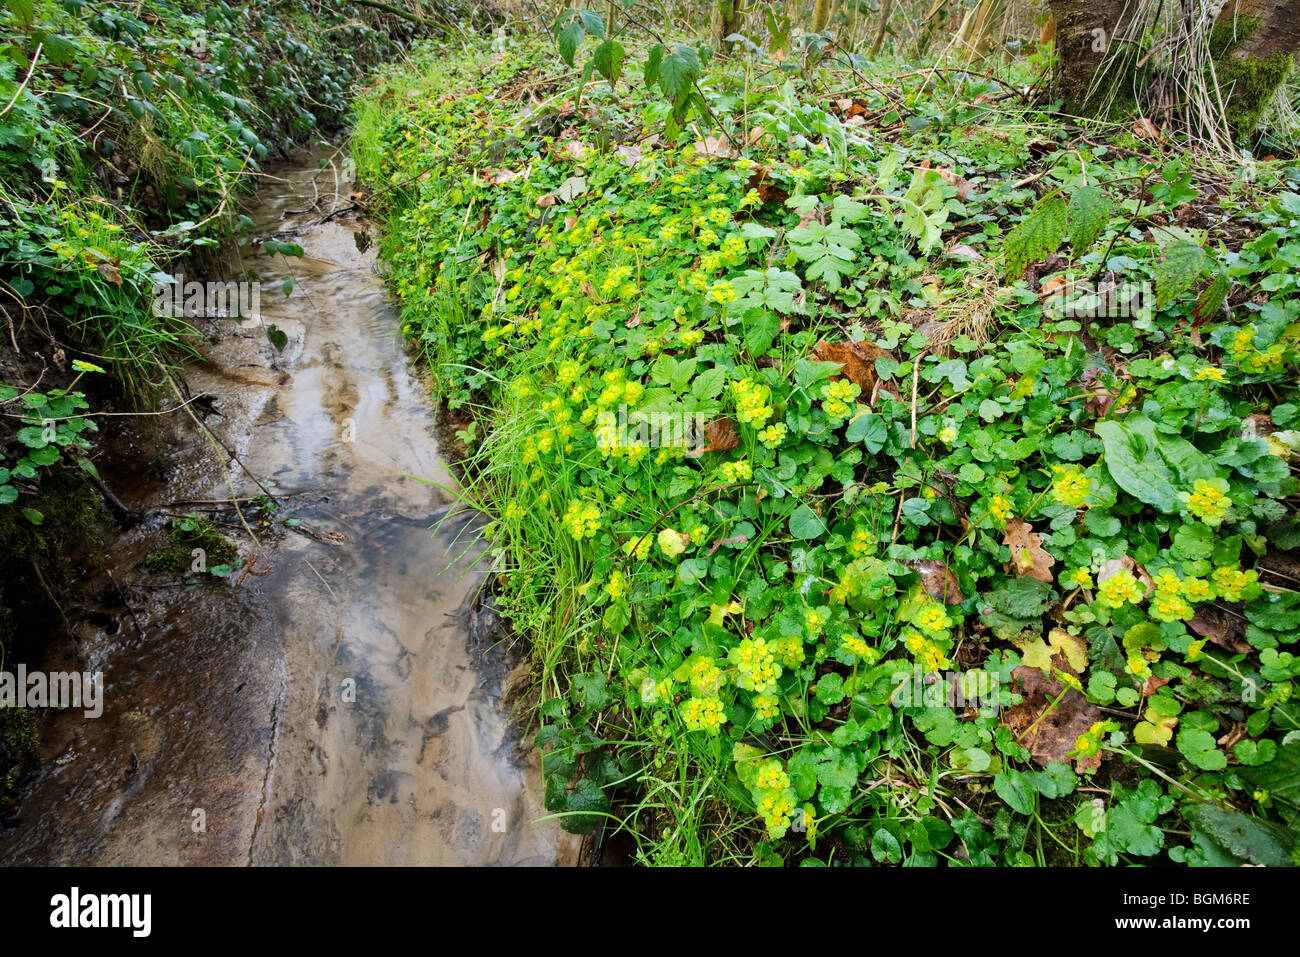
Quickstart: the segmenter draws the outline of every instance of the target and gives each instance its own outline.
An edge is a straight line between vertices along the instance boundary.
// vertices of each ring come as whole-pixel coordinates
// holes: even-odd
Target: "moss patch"
[[[1233,128],[1240,133],[1247,133],[1256,129],[1278,88],[1286,79],[1293,67],[1293,56],[1285,51],[1279,51],[1266,58],[1227,56],[1215,65],[1221,90],[1231,91],[1226,106],[1226,116]]]
[[[231,541],[218,532],[210,520],[196,516],[188,516],[176,520],[169,534],[168,544],[150,554],[144,564],[151,570],[164,574],[180,576],[190,573],[195,557],[193,553],[195,549],[203,549],[206,569],[231,564],[237,556],[236,548]]]

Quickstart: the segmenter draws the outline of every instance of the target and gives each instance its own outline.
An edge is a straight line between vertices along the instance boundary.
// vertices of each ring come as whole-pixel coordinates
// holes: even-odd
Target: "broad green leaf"
[[[1191,285],[1208,268],[1209,259],[1204,250],[1197,244],[1188,240],[1180,240],[1165,246],[1153,268],[1156,290],[1156,308],[1165,306]]]
[[[1174,513],[1179,509],[1173,474],[1156,451],[1146,447],[1146,439],[1117,422],[1103,421],[1097,425],[1096,430],[1104,445],[1104,462],[1111,476],[1120,488],[1142,501],[1168,513]]]
[[[1109,197],[1100,189],[1094,186],[1086,186],[1076,191],[1071,197],[1068,206],[1068,228],[1071,252],[1076,258],[1093,244],[1104,229],[1109,220],[1113,205]]]
[[[1039,203],[1023,221],[1006,235],[1003,245],[1003,255],[1007,276],[1014,279],[1020,277],[1029,263],[1040,260],[1056,250],[1067,234],[1067,206],[1065,200],[1059,196],[1054,196]]]

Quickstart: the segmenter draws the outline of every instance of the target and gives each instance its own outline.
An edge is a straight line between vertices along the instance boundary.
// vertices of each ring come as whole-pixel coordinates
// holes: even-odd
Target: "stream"
[[[503,697],[512,661],[491,610],[474,602],[483,579],[473,518],[451,504],[455,481],[439,451],[430,396],[398,338],[398,320],[378,276],[368,226],[351,207],[337,152],[317,151],[274,173],[246,209],[256,236],[300,244],[304,257],[271,256],[254,244],[232,251],[229,278],[259,278],[261,317],[288,336],[278,353],[258,319],[199,318],[204,357],[182,373],[196,413],[246,468],[230,464],[182,409],[126,428],[100,466],[106,484],[147,519],[108,545],[108,566],[88,572],[42,668],[104,672],[104,714],[98,719],[74,710],[48,714],[41,727],[41,769],[0,838],[0,862],[8,864],[280,865],[285,864],[571,864],[577,859],[578,841],[545,817],[537,758],[521,749]],[[190,511],[215,517],[249,566],[224,579],[188,586],[141,568],[174,519]],[[255,544],[226,500],[259,493],[249,474],[273,482],[278,508],[265,523],[245,504]],[[295,282],[287,298],[280,285],[287,275]]]

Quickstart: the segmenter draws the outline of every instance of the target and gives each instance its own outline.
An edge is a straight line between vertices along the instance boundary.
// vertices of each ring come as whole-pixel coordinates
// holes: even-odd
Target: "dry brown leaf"
[[[99,273],[109,282],[115,285],[120,286],[124,283],[119,269],[114,265],[110,263],[100,263],[96,268]]]
[[[558,200],[554,193],[545,193],[536,200],[536,206],[543,208],[548,208],[554,206]]]
[[[1017,577],[1031,577],[1049,584],[1055,580],[1050,570],[1056,560],[1041,547],[1042,536],[1033,531],[1032,526],[1018,518],[1012,517],[1007,520],[1006,533],[1003,544],[1010,548],[1012,560]]]
[[[821,340],[814,347],[812,355],[820,361],[834,362],[842,366],[841,374],[860,387],[863,401],[868,401],[875,391],[879,378],[875,370],[875,359],[891,355],[888,351],[866,342],[854,342],[849,340],[833,343]],[[881,388],[898,398],[898,391],[888,382],[881,382]]]
[[[735,152],[726,140],[709,134],[694,144],[694,149],[701,155],[719,158],[730,158],[736,156]]]
[[[950,604],[960,604],[964,599],[957,578],[944,562],[936,560],[908,560],[904,564],[918,572],[923,589],[934,599]]]
[[[1068,753],[1076,747],[1077,739],[1090,729],[1101,717],[1101,710],[1072,688],[1068,689],[1058,681],[1050,680],[1038,669],[1021,665],[1012,670],[1013,682],[1023,690],[1025,697],[1021,704],[1005,710],[1002,715],[1002,723],[1018,736],[1019,743],[1028,749],[1033,760],[1042,767],[1052,761],[1073,762],[1076,771],[1095,770],[1100,766],[1101,755],[1073,756]],[[1053,665],[1061,664],[1059,670],[1074,673],[1060,655],[1053,657]],[[1065,689],[1065,694],[1054,708],[1043,717],[1045,709]]]
[[[725,451],[735,448],[739,443],[739,437],[732,422],[726,418],[717,418],[708,422],[706,428],[707,445],[697,449],[693,449],[685,453],[687,457],[698,457],[706,452],[715,451]]]
[[[1159,129],[1148,117],[1140,117],[1133,123],[1133,131],[1136,136],[1146,139],[1160,139],[1163,135]]]
[[[483,178],[485,182],[491,185],[501,185],[524,175],[525,170],[489,169],[483,170]]]
[[[642,146],[636,145],[621,145],[615,149],[615,153],[618,159],[621,164],[630,167],[634,167],[638,165],[642,158],[645,151]]]
[[[1243,640],[1245,632],[1245,622],[1217,605],[1206,604],[1197,608],[1194,616],[1186,623],[1196,634],[1233,653],[1248,653],[1251,646]]]
[[[958,199],[964,201],[969,195],[974,188],[973,184],[961,177],[952,170],[945,167],[938,167],[937,170],[943,180],[947,183],[956,187]]]

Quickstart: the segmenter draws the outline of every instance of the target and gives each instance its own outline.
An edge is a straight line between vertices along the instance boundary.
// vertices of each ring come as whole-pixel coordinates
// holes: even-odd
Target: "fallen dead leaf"
[[[1022,703],[1002,711],[1002,723],[1017,735],[1020,744],[1028,749],[1033,760],[1042,767],[1052,761],[1073,762],[1076,772],[1095,770],[1100,766],[1101,754],[1089,756],[1071,756],[1078,738],[1101,718],[1101,710],[1072,688],[1068,689],[1059,681],[1049,679],[1038,669],[1021,665],[1012,670],[1012,680],[1023,692],[1025,697]],[[1044,710],[1065,689],[1065,694],[1053,709],[1043,717]],[[1060,662],[1062,671],[1069,671],[1069,664],[1056,655],[1053,664]]]
[[[1148,117],[1139,117],[1133,124],[1133,133],[1140,138],[1149,139],[1161,139],[1163,134]]]
[[[709,134],[694,144],[694,149],[702,155],[718,158],[730,158],[736,156],[735,152],[726,140]]]
[[[918,572],[921,580],[922,587],[931,597],[948,604],[958,604],[965,600],[960,588],[959,583],[955,575],[944,562],[936,560],[908,560],[904,564]]]
[[[557,197],[552,193],[546,193],[538,198],[535,205],[542,208],[548,208],[554,206],[557,201]]]
[[[841,374],[860,387],[864,401],[875,393],[877,385],[897,398],[899,394],[892,384],[880,380],[875,369],[875,359],[890,356],[889,352],[870,343],[847,340],[835,343],[820,340],[814,347],[812,355],[821,361],[834,362],[842,366]]]
[[[1055,559],[1041,547],[1042,536],[1033,531],[1032,526],[1020,519],[1012,517],[1007,520],[1006,533],[1003,544],[1010,548],[1012,560],[1017,577],[1031,577],[1040,581],[1050,583],[1054,581],[1054,577],[1050,570],[1055,563]]]
[[[686,456],[694,458],[711,451],[725,451],[735,448],[739,443],[739,437],[732,422],[726,418],[717,418],[708,422],[706,426],[706,435],[707,443],[702,447],[685,452]]]
[[[956,187],[958,199],[964,201],[969,195],[974,188],[973,184],[961,177],[951,169],[944,167],[938,167],[937,170],[943,180],[947,183]]]

